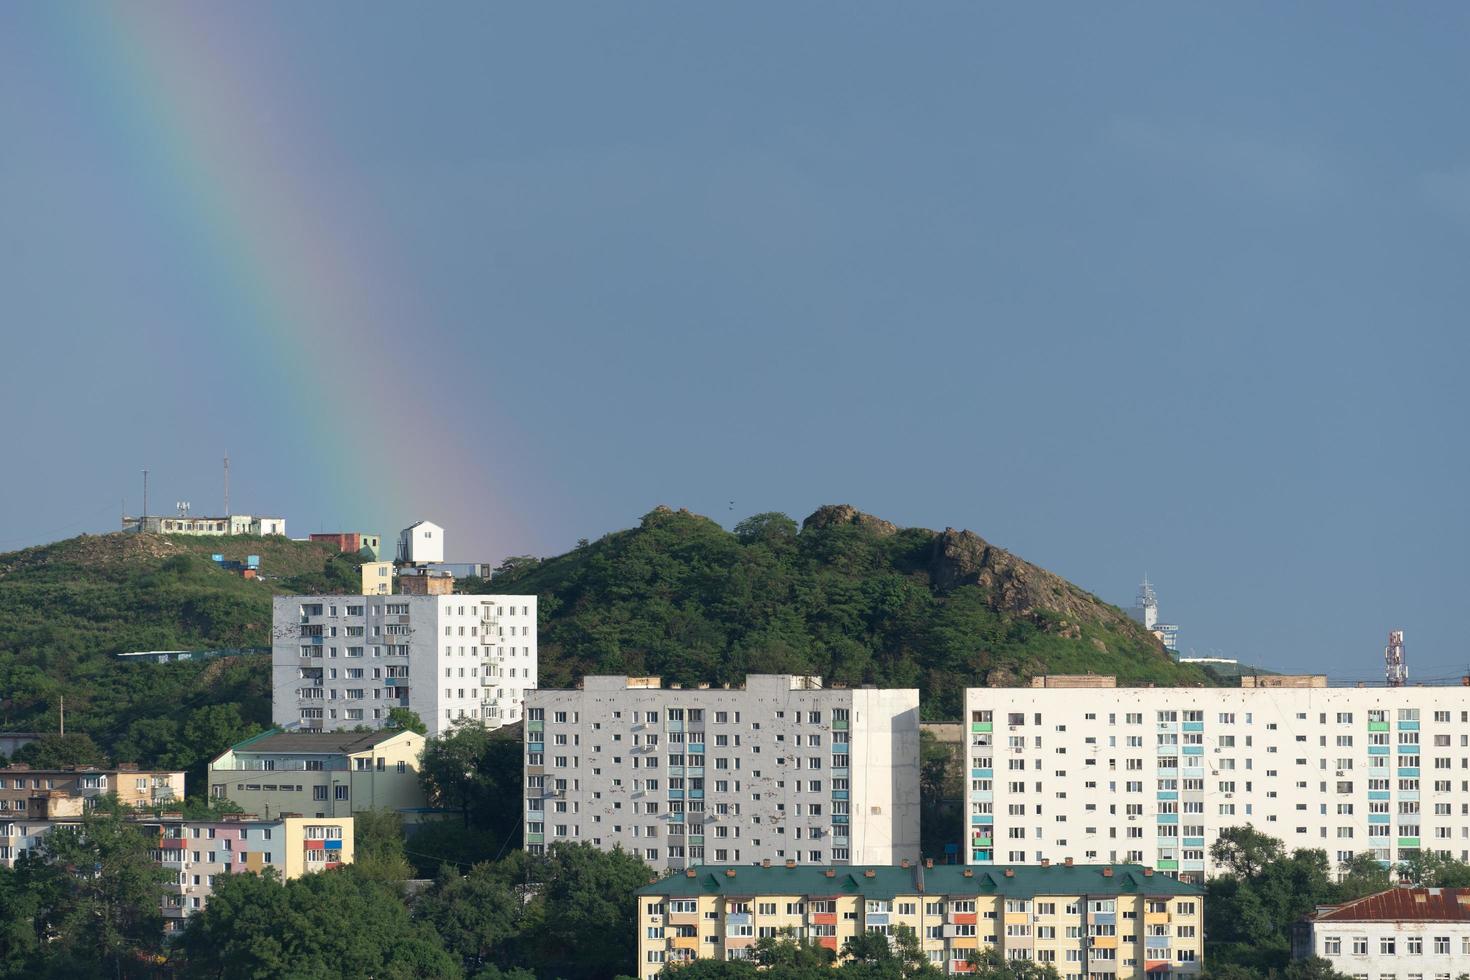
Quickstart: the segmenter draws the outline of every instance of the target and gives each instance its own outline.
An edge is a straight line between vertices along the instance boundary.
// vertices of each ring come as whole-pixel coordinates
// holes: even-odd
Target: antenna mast
[[[1402,687],[1406,685],[1407,679],[1407,671],[1402,630],[1394,630],[1389,633],[1388,645],[1385,649],[1386,682],[1388,687]]]
[[[229,518],[230,514],[229,476],[230,464],[227,452],[223,459],[224,499],[224,516]]]
[[[146,519],[148,515],[148,480],[149,472],[146,468],[142,470],[143,481],[142,522],[140,522],[140,530],[146,530]]]

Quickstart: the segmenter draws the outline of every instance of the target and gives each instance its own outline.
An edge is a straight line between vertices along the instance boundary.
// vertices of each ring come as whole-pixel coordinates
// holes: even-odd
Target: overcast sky
[[[1146,570],[1185,647],[1284,668],[1378,678],[1387,630],[1406,629],[1411,679],[1455,674],[1470,660],[1464,629],[1470,267],[1470,9],[1452,4],[812,4],[127,5],[107,8],[31,3],[0,6],[0,393],[8,467],[0,488],[0,550],[115,527],[120,508],[140,508],[140,470],[150,469],[154,513],[190,499],[197,514],[222,510],[221,456],[233,460],[232,510],[283,515],[291,532],[359,527],[388,534],[420,517],[446,525],[454,560],[555,553],[669,503],[731,523],[752,513],[846,502],[903,525],[966,527],[1124,606]]]

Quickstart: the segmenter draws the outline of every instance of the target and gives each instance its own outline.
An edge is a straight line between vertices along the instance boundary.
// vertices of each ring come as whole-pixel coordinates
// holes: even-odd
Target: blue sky
[[[275,187],[295,188],[289,209],[334,247],[342,281],[369,298],[365,372],[342,378],[330,366],[344,356],[303,329],[299,351],[271,340],[271,325],[196,273],[232,260],[180,212],[152,208],[169,179],[144,150],[163,134],[115,122],[118,79],[95,67],[71,24],[32,4],[0,10],[0,316],[10,474],[0,485],[0,549],[112,526],[123,495],[137,508],[139,469],[153,471],[155,499],[217,510],[219,455],[232,455],[235,510],[282,512],[294,532],[358,525],[387,532],[423,516],[449,526],[452,558],[557,552],[669,503],[721,519],[844,501],[904,525],[966,527],[1125,606],[1146,569],[1188,647],[1277,666],[1374,679],[1388,629],[1406,629],[1411,677],[1447,676],[1466,667],[1458,600],[1465,588],[1466,387],[1470,180],[1465,7],[1351,4],[887,5],[441,5],[412,11],[330,3],[251,8],[255,18],[183,5],[168,13],[177,35],[151,43],[158,21],[131,24],[143,65],[183,37],[205,45],[213,64],[175,95],[263,153],[260,182],[201,151],[196,179],[223,199],[269,205]],[[413,408],[420,437],[394,467],[403,432],[366,410],[358,437],[384,453],[332,453],[305,412],[329,397]],[[305,397],[279,366],[293,356],[322,367],[321,391]],[[388,469],[399,485],[375,490],[369,475]]]

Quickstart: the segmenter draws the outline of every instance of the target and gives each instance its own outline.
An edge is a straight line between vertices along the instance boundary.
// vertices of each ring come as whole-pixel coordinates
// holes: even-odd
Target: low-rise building
[[[370,732],[319,732],[274,730],[243,741],[210,762],[208,769],[209,796],[232,801],[245,811],[269,817],[289,812],[318,817],[348,817],[360,811],[385,808],[398,812],[406,822],[418,822],[429,810],[419,778],[419,765],[425,742],[424,736],[408,730],[381,730]]]
[[[703,866],[686,870],[638,889],[638,975],[653,980],[665,964],[702,958],[741,959],[749,957],[758,938],[790,934],[840,952],[847,940],[864,932],[892,936],[899,928],[912,931],[931,962],[952,975],[973,972],[972,959],[989,948],[1009,960],[1022,959],[1053,967],[1066,980],[1083,980],[1088,977],[1155,978],[1198,976],[1203,960],[1203,889],[1137,865],[1065,865],[976,868],[925,865],[802,867],[790,861],[784,865]]]
[[[396,593],[403,595],[448,595],[453,593],[455,580],[454,575],[448,572],[406,566],[398,570]]]
[[[1463,975],[1470,960],[1470,889],[1397,887],[1336,906],[1323,906],[1293,928],[1293,955],[1298,958],[1320,957],[1329,961],[1335,971],[1358,980],[1445,980]]]
[[[231,815],[212,820],[188,820],[174,813],[151,817],[141,815],[129,818],[153,844],[151,855],[169,874],[161,901],[166,930],[172,934],[182,928],[185,918],[204,908],[220,875],[275,868],[283,881],[354,861],[354,823],[352,817],[307,817],[289,813],[266,819],[250,815]],[[43,839],[57,828],[81,823],[85,800],[55,790],[44,797],[49,809],[35,810],[25,817],[0,814],[0,865],[12,868],[17,860],[40,847]]]
[[[749,675],[743,688],[664,687],[657,677],[586,676],[580,689],[529,691],[526,730],[526,848],[534,853],[560,841],[584,841],[605,849],[624,848],[659,868],[793,859],[801,864],[876,864],[919,858],[919,715],[917,689],[824,688],[819,676]]]
[[[156,534],[179,534],[213,536],[248,535],[252,536],[285,535],[285,518],[244,515],[232,515],[224,517],[207,517],[182,514],[175,516],[161,516],[123,517],[121,529],[125,532],[140,532]]]
[[[372,561],[378,561],[381,556],[381,540],[379,535],[362,532],[333,532],[329,533],[311,533],[307,540],[335,545],[341,553],[360,554]]]
[[[34,769],[22,763],[0,769],[0,815],[26,815],[35,809],[34,800],[50,792],[81,798],[90,806],[99,798],[115,793],[121,803],[134,807],[148,807],[173,804],[185,799],[184,772],[141,770],[135,767],[121,766],[114,768],[74,767],[63,769]]]
[[[362,564],[360,568],[362,585],[361,592],[365,595],[389,595],[393,593],[394,585],[394,572],[392,563],[383,561],[369,561]]]
[[[270,818],[251,816],[228,816],[215,820],[186,820],[178,815],[139,820],[142,830],[158,840],[152,856],[170,875],[162,902],[166,932],[180,931],[187,917],[205,908],[219,875],[275,868],[283,881],[350,863],[354,860],[354,823],[351,817],[307,817],[289,813]]]

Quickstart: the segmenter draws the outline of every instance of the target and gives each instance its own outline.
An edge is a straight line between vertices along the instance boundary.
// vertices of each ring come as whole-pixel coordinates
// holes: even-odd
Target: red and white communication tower
[[[1385,650],[1386,681],[1388,687],[1400,687],[1406,685],[1407,673],[1402,629],[1390,632],[1387,646]]]

